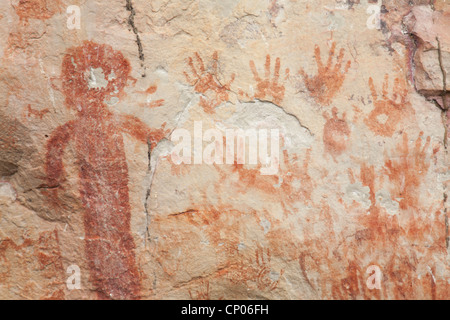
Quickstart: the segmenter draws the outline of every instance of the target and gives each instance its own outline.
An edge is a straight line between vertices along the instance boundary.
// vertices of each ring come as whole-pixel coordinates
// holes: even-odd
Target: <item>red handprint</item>
[[[218,53],[214,51],[213,58],[212,71],[207,71],[200,55],[196,51],[195,56],[197,63],[197,68],[194,64],[193,57],[189,57],[188,62],[191,69],[191,73],[193,74],[193,79],[188,73],[184,72],[187,81],[193,86],[195,91],[205,96],[200,98],[200,104],[203,108],[205,112],[210,114],[214,113],[214,108],[229,100],[229,95],[230,87],[235,78],[234,73],[231,77],[231,80],[225,84],[221,84],[218,78]]]
[[[387,159],[385,162],[385,171],[394,187],[392,191],[392,198],[400,199],[400,209],[417,208],[419,204],[418,193],[418,189],[423,178],[427,174],[430,163],[426,158],[426,154],[430,144],[430,137],[427,137],[426,142],[422,148],[422,142],[423,132],[421,132],[415,143],[414,150],[410,153],[408,145],[408,137],[406,133],[403,133],[403,141],[398,147],[400,155],[394,159]]]
[[[264,80],[260,77],[253,60],[250,61],[250,67],[252,71],[254,78],[256,82],[256,92],[254,95],[253,99],[257,98],[255,99],[270,101],[276,104],[280,104],[283,100],[285,95],[285,86],[279,83],[280,74],[281,62],[280,58],[277,58],[275,64],[274,75],[271,80],[271,59],[270,55],[267,55],[265,65],[265,75]],[[286,74],[285,79],[289,78],[289,69],[286,69]],[[248,99],[249,95],[242,92],[240,93],[246,96]]]
[[[409,108],[411,113],[415,113],[410,107],[411,105],[407,99],[408,91],[403,83],[397,78],[395,78],[392,98],[388,98],[389,75],[386,73],[382,91],[382,97],[379,98],[374,85],[373,79],[369,77],[369,84],[375,107],[366,120],[364,121],[371,131],[378,135],[382,136],[391,137],[395,131],[397,125],[407,114]],[[378,118],[384,115],[385,121],[383,122]]]
[[[341,70],[344,57],[344,49],[341,49],[334,67],[332,65],[336,47],[336,43],[333,41],[329,54],[328,62],[326,66],[322,63],[320,48],[316,44],[315,51],[315,58],[318,69],[317,75],[313,77],[308,76],[302,68],[299,72],[303,77],[307,88],[311,95],[315,100],[318,103],[322,105],[329,105],[334,97],[341,87],[345,79],[347,73],[351,65],[350,59],[346,64],[344,71]]]
[[[326,113],[324,111],[323,115],[327,121],[324,127],[323,134],[323,141],[325,146],[325,150],[332,155],[334,159],[341,154],[346,150],[349,138],[351,132],[349,127],[346,121],[346,116],[345,112],[340,120],[337,115],[338,111],[337,108],[333,108],[331,117]]]

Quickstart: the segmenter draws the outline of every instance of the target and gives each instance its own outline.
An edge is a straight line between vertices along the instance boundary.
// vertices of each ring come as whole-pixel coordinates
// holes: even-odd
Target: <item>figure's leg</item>
[[[134,256],[135,245],[130,232],[130,220],[131,212],[128,193],[128,180],[126,174],[117,176],[118,170],[114,179],[107,179],[95,179],[91,174],[89,179],[82,179],[82,196],[85,206],[85,233],[86,253],[91,273],[91,281],[95,284],[99,299],[139,299],[140,291],[140,280]],[[109,182],[104,184],[105,180]]]

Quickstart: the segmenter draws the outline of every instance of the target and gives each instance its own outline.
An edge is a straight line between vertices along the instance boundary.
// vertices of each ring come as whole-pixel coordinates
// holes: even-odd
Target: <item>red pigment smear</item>
[[[38,299],[45,300],[64,300],[65,296],[64,292],[65,282],[61,281],[64,277],[64,272],[58,234],[57,230],[41,232],[36,240],[24,236],[22,244],[17,244],[9,238],[0,240],[0,264],[8,270],[17,267],[8,259],[8,255],[12,253],[16,257],[20,257],[24,261],[28,261],[30,270],[37,271],[47,280],[43,293]],[[0,273],[0,282],[6,283],[6,279],[11,277],[10,272],[8,271],[4,273]]]

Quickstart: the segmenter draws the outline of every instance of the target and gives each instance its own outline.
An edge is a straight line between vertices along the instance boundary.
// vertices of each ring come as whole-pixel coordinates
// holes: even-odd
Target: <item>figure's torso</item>
[[[78,119],[75,130],[75,135],[74,139],[76,144],[77,156],[81,171],[86,175],[84,178],[93,178],[90,174],[102,176],[106,181],[117,180],[113,178],[123,178],[128,176],[128,172],[122,135],[119,128],[111,115],[103,118],[81,117]]]

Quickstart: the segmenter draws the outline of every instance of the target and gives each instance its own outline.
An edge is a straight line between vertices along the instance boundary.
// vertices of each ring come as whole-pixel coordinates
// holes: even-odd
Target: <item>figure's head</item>
[[[104,101],[121,95],[128,81],[131,70],[130,63],[119,51],[115,51],[111,46],[103,44],[102,45],[89,41],[85,41],[81,46],[69,49],[63,60],[62,67],[62,88],[66,98],[67,106],[77,108],[80,112],[82,107],[93,103],[102,105]]]

